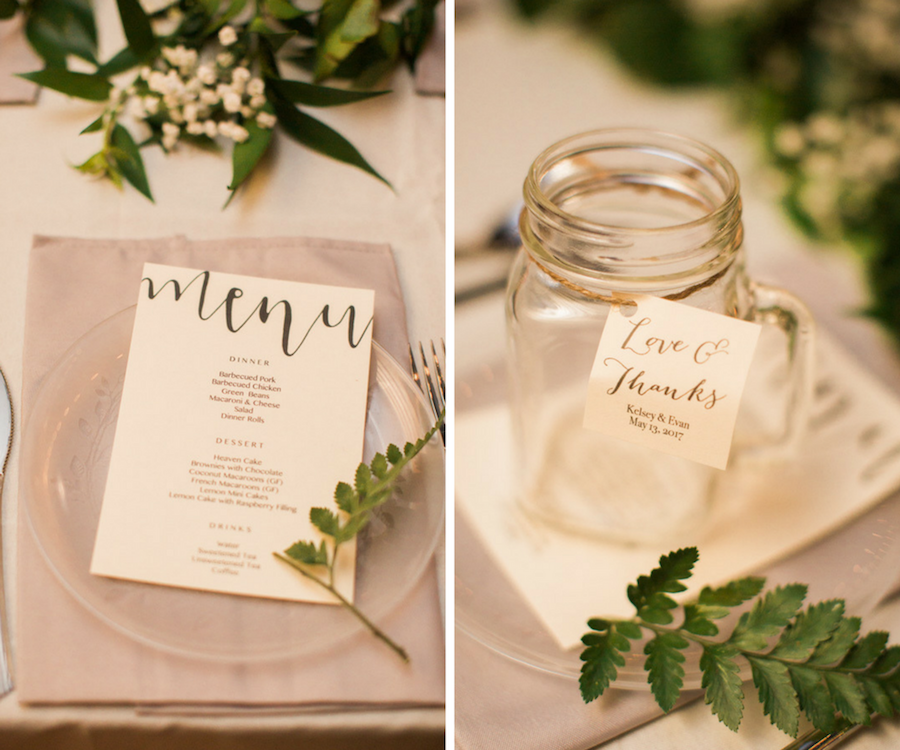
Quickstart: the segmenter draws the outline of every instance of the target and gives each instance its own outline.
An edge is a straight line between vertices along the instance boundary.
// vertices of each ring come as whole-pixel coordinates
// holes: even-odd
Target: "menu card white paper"
[[[145,264],[108,477],[91,567],[93,574],[181,587],[281,599],[332,602],[331,595],[272,556],[299,539],[318,541],[321,537],[307,519],[312,506],[332,507],[335,484],[353,475],[362,455],[374,302],[374,291],[298,283],[151,264]],[[345,596],[353,597],[354,546],[342,544],[335,584]]]

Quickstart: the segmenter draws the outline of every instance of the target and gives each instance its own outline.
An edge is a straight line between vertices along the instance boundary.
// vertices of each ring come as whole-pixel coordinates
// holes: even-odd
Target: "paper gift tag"
[[[104,498],[91,568],[93,574],[196,589],[295,600],[333,602],[331,595],[272,556],[298,540],[320,541],[321,535],[309,522],[310,507],[332,507],[335,484],[352,476],[362,456],[374,298],[371,290],[342,288],[145,264]],[[354,548],[343,544],[335,582],[345,596],[353,596]]]
[[[589,381],[583,426],[632,443],[722,469],[726,468],[741,397],[760,332],[760,325],[651,296],[631,295],[612,307],[601,338]]]

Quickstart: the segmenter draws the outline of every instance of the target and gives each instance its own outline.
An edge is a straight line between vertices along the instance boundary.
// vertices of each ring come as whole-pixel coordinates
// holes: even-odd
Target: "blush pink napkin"
[[[14,74],[36,71],[44,67],[42,60],[36,55],[28,44],[19,17],[11,20],[0,21],[0,104],[31,104],[37,99],[38,86],[19,77]]]
[[[300,704],[390,706],[442,705],[444,698],[444,649],[437,581],[432,564],[405,602],[380,624],[411,652],[411,664],[405,665],[366,632],[352,639],[340,651],[279,661],[232,665],[180,657],[139,643],[111,629],[83,607],[63,588],[44,560],[21,512],[18,529],[16,682],[22,703],[114,703],[224,705],[247,707]],[[179,237],[162,240],[114,241],[37,237],[31,250],[26,307],[23,377],[23,423],[40,382],[67,348],[92,327],[137,301],[133,282],[145,261],[291,280],[376,289],[374,337],[402,363],[406,349],[405,307],[389,246],[299,238],[192,241]]]

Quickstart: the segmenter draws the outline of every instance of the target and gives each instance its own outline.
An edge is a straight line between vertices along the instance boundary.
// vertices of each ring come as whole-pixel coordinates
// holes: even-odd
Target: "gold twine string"
[[[593,292],[576,284],[551,270],[534,258],[531,254],[527,253],[528,259],[552,279],[570,290],[588,298],[614,304],[621,304],[627,295],[609,296]],[[711,285],[725,275],[732,266],[733,257],[720,271],[708,278],[679,292],[664,296],[663,299],[674,301],[683,299],[702,289]]]

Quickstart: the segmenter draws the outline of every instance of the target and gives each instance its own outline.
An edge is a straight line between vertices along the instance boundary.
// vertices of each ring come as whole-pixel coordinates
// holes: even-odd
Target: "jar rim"
[[[737,172],[729,160],[717,150],[692,138],[660,130],[640,128],[608,128],[583,132],[558,141],[540,153],[531,165],[524,184],[524,197],[526,209],[540,214],[546,221],[550,216],[585,234],[595,233],[607,236],[611,233],[650,237],[670,233],[674,230],[686,231],[722,220],[740,208],[740,182]],[[689,164],[700,165],[698,157],[706,157],[722,174],[706,169],[717,180],[725,195],[720,203],[702,216],[688,221],[653,227],[635,227],[598,222],[570,212],[562,208],[545,193],[541,186],[542,179],[553,167],[580,154],[604,150],[629,148],[668,157]]]

